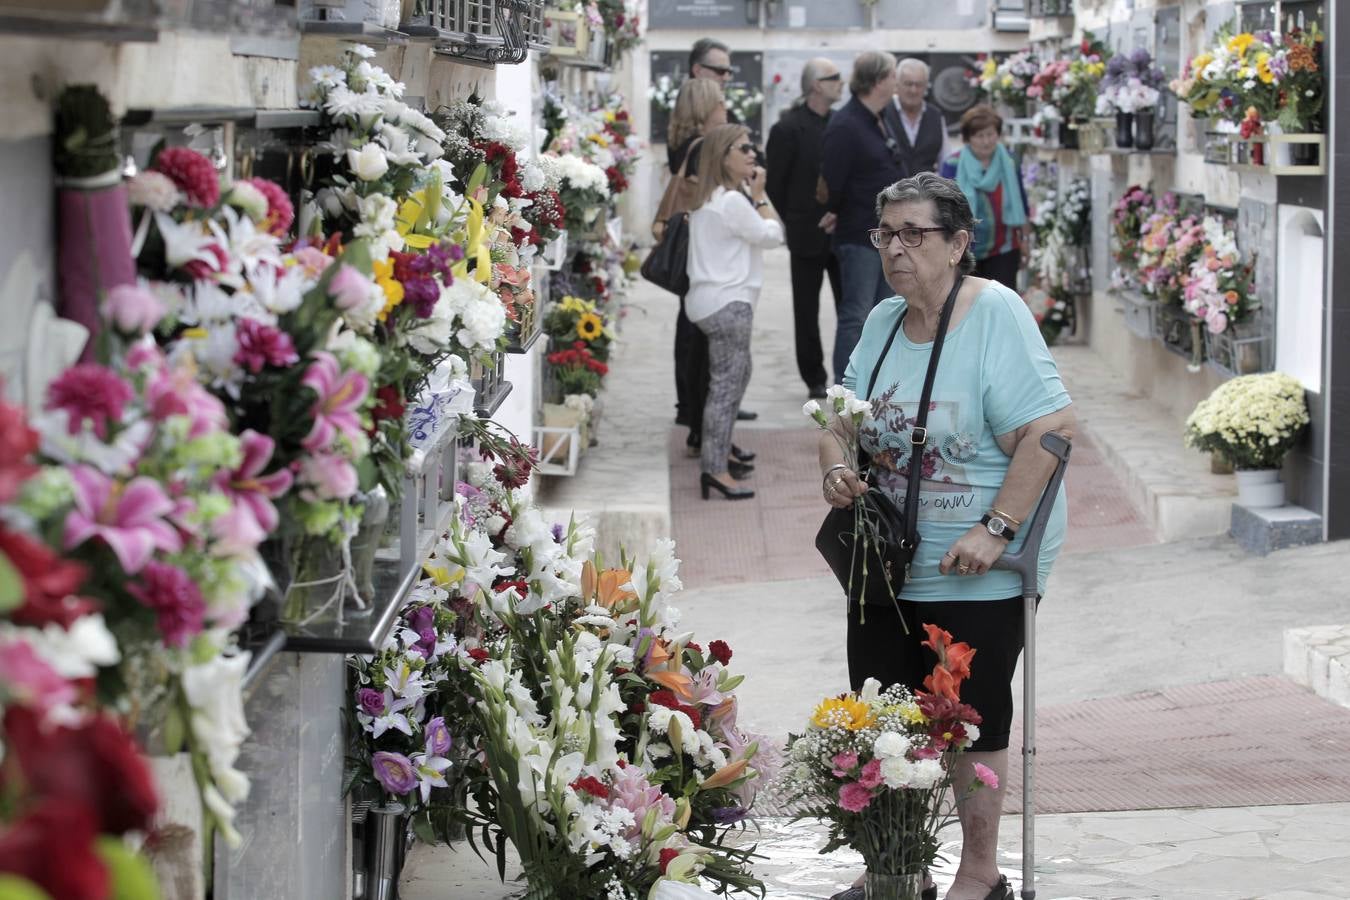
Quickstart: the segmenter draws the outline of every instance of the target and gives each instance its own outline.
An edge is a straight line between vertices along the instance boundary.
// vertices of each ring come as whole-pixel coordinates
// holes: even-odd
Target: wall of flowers
[[[528,498],[544,461],[532,435],[512,436],[487,418],[506,392],[502,356],[544,342],[545,407],[573,413],[577,444],[592,443],[629,260],[616,212],[640,147],[619,96],[552,89],[537,122],[474,94],[426,110],[365,45],[336,44],[301,75],[304,109],[285,133],[281,174],[260,150],[245,166],[221,152],[220,130],[160,126],[150,142],[91,85],[68,86],[56,100],[53,166],[59,178],[58,310],[86,330],[64,331],[34,405],[0,404],[0,743],[0,883],[6,895],[63,898],[203,896],[237,848],[259,843],[243,810],[277,805],[272,774],[259,771],[246,702],[273,653],[362,638],[371,648],[348,657],[340,787],[362,839],[354,859],[366,888],[396,880],[408,833],[443,842],[469,834],[499,854],[514,845],[533,888],[567,896],[639,897],[697,884],[755,887],[744,853],[720,845],[748,808],[760,777],[756,740],[737,726],[731,648],[677,631],[678,560],[667,542],[640,559],[600,560],[584,525],[548,522]],[[639,19],[626,5],[596,4],[613,55],[636,40]]]

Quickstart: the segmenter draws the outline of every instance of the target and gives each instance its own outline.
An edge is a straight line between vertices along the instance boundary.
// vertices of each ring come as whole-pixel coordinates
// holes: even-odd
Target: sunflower
[[[576,328],[578,336],[585,341],[592,341],[601,336],[603,332],[603,321],[597,314],[589,312],[582,315],[577,322]]]
[[[821,729],[840,726],[850,731],[858,731],[874,723],[875,719],[868,704],[853,695],[842,695],[838,697],[824,699],[818,706],[812,715],[812,722]]]

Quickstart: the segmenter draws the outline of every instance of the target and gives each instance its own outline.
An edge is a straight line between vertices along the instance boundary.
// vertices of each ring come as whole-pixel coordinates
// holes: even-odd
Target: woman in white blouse
[[[703,417],[700,485],[704,500],[713,489],[729,499],[746,499],[755,493],[740,482],[753,466],[729,460],[734,422],[751,373],[750,343],[754,309],[763,280],[762,249],[782,245],[785,234],[765,194],[765,170],[757,165],[755,148],[744,125],[720,125],[708,131],[701,146],[698,188],[689,219],[688,272],[691,284],[685,299],[686,316],[708,337],[710,382]]]

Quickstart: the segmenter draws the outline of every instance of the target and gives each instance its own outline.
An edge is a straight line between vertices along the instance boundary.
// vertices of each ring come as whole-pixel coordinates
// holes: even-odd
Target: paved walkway
[[[1283,679],[1282,641],[1285,628],[1346,622],[1350,606],[1343,576],[1347,546],[1319,545],[1250,558],[1225,537],[1157,543],[1129,498],[1141,493],[1114,476],[1091,424],[1119,418],[1109,386],[1086,348],[1072,348],[1067,371],[1092,373],[1090,389],[1075,393],[1085,430],[1069,467],[1072,534],[1038,618],[1039,779],[1036,858],[1038,898],[1108,900],[1346,900],[1350,890],[1350,713]],[[665,529],[677,537],[687,589],[679,602],[687,626],[704,639],[725,638],[735,651],[732,667],[748,675],[740,694],[744,723],[777,742],[799,727],[820,695],[844,689],[843,629],[838,588],[808,547],[820,515],[810,450],[814,437],[799,412],[805,394],[793,364],[786,258],[773,255],[766,266],[768,282],[756,319],[755,372],[746,402],[761,418],[738,430],[738,441],[762,453],[754,483],[763,495],[749,502],[698,501],[694,461],[682,456],[682,435],[674,434],[669,342],[674,299],[642,284],[634,291],[607,396],[601,443],[583,462],[580,475],[543,492],[549,508],[594,511],[611,540]],[[818,900],[849,882],[860,866],[853,854],[818,855],[820,826],[767,816],[747,836],[767,858],[756,868],[775,900]],[[404,880],[403,900],[499,900],[511,893],[465,846],[415,849]],[[1021,881],[1021,819],[1014,811],[1001,822],[1000,865],[1015,884]],[[798,549],[785,553],[773,535],[791,536]],[[936,872],[940,885],[950,881],[950,866]],[[959,833],[947,847],[959,853]]]

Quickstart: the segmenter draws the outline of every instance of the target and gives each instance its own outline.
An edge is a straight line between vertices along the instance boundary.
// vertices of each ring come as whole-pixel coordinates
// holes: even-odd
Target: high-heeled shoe
[[[756,458],[757,454],[752,451],[747,451],[733,444],[731,445],[731,455],[741,462],[748,463],[752,461]]]
[[[728,459],[727,463],[729,475],[738,480],[743,480],[753,473],[755,467],[751,464],[738,462],[733,459]]]
[[[721,493],[727,500],[737,500],[753,498],[755,494],[754,490],[746,488],[730,487],[708,473],[701,473],[700,484],[702,499],[708,500],[710,489],[714,489]]]

